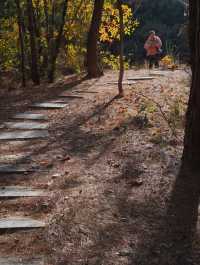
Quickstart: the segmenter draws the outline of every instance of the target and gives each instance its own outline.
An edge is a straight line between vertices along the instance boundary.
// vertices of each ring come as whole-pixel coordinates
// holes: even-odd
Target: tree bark
[[[50,39],[49,32],[49,18],[48,5],[47,0],[43,0],[44,9],[45,19],[46,33],[47,45],[49,45],[49,37]]]
[[[48,62],[49,46],[50,37],[49,28],[49,13],[47,0],[43,0],[43,7],[45,18],[45,22],[46,34],[45,32],[46,36],[47,48],[43,50],[43,57],[42,68],[43,68],[45,72],[47,68],[48,70]]]
[[[121,0],[117,0],[117,5],[119,12],[120,30],[120,45],[119,60],[120,66],[119,75],[118,84],[119,96],[122,97],[123,95],[123,85],[122,85],[124,74],[124,30],[123,13],[122,4]]]
[[[49,66],[48,79],[51,84],[54,81],[56,65],[56,61],[59,51],[64,28],[66,15],[67,11],[68,4],[68,0],[65,0],[63,4],[62,16],[62,20],[58,34],[57,39],[56,37],[54,44],[52,41],[51,46],[51,52]]]
[[[94,78],[99,77],[103,75],[103,71],[99,63],[98,49],[99,31],[102,15],[103,10],[104,0],[95,0],[94,7],[90,29],[88,33],[87,46],[87,65],[88,77],[90,78]]]
[[[25,55],[24,40],[23,31],[22,14],[19,0],[15,0],[16,5],[17,9],[18,22],[19,36],[20,46],[21,60],[21,64],[22,80],[22,84],[25,88],[26,84],[25,69]]]
[[[37,45],[35,28],[34,21],[34,13],[32,0],[27,0],[27,9],[29,28],[30,38],[31,56],[31,76],[33,81],[35,85],[39,85],[40,83],[40,78],[38,68],[38,50]]]
[[[34,21],[34,25],[36,34],[37,45],[38,49],[38,61],[40,61],[40,56],[42,51],[41,36],[41,21],[42,17],[41,19],[40,6],[40,0],[37,0],[35,3]]]
[[[186,115],[186,123],[184,143],[183,160],[182,164],[187,165],[193,170],[200,170],[200,44],[200,4],[199,0],[190,0],[189,21],[190,46],[191,50],[191,58],[192,76],[192,80],[190,93],[187,112]]]

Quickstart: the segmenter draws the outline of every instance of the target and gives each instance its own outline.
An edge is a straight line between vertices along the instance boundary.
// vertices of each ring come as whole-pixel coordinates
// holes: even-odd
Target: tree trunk
[[[43,49],[41,39],[42,41],[41,34],[41,26],[42,28],[41,21],[42,19],[40,9],[40,0],[36,0],[38,1],[35,1],[35,7],[34,20],[34,24],[36,35],[36,37],[37,45],[36,45],[38,49],[38,62],[39,66],[41,65],[40,62],[40,58],[42,54]],[[42,70],[40,66],[40,72],[41,74],[41,70]]]
[[[94,7],[94,9],[91,23],[89,33],[88,31],[87,48],[87,65],[88,77],[91,78],[95,78],[100,76],[103,75],[103,71],[99,63],[98,49],[99,31],[102,15],[103,10],[104,0],[95,0]]]
[[[124,73],[124,30],[123,13],[122,4],[121,0],[117,0],[117,5],[119,12],[120,30],[120,48],[119,59],[120,67],[118,83],[119,96],[122,97],[123,95],[123,85],[122,85]]]
[[[45,25],[46,31],[45,33],[46,35],[47,49],[43,49],[43,58],[42,67],[45,72],[46,72],[46,69],[48,69],[48,62],[49,46],[50,37],[49,28],[49,13],[47,0],[43,0],[43,7],[45,18]]]
[[[187,164],[191,169],[200,170],[200,44],[200,4],[199,0],[190,0],[190,20],[189,24],[190,38],[191,58],[192,76],[192,80],[188,108],[186,115],[186,124],[184,144],[183,161],[184,166]]]
[[[56,65],[56,61],[59,51],[60,46],[63,33],[63,31],[65,23],[66,14],[67,12],[68,0],[65,0],[63,4],[62,16],[62,20],[58,34],[57,38],[56,38],[55,42],[52,42],[51,40],[51,52],[49,66],[48,79],[51,84],[54,80]]]
[[[19,0],[15,0],[16,5],[17,9],[18,20],[19,36],[21,57],[21,64],[22,80],[22,84],[25,88],[26,84],[25,69],[25,56],[24,41],[22,21],[22,14]]]
[[[34,21],[34,13],[32,0],[27,0],[27,9],[29,28],[30,38],[31,56],[31,76],[33,81],[35,85],[39,85],[40,83],[40,78],[38,68],[38,52],[37,45],[35,28]]]

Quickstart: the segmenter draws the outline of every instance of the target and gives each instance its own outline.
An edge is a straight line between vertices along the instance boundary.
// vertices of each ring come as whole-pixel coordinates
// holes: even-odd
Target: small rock
[[[52,177],[53,178],[61,177],[61,174],[57,173],[55,174],[53,174]]]
[[[142,179],[139,179],[135,180],[129,183],[131,186],[141,186],[143,184],[143,180]]]
[[[123,257],[130,256],[132,255],[132,251],[129,249],[125,249],[119,252],[117,252],[117,256],[118,255]]]
[[[62,158],[62,161],[69,161],[71,159],[70,156],[66,156]]]

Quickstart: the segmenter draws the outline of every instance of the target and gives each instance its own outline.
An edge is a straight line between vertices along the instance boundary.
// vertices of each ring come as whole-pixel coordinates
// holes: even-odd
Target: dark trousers
[[[152,68],[154,65],[156,69],[157,68],[159,67],[159,59],[160,59],[158,55],[151,55],[147,56],[147,59],[149,63],[149,69],[153,69]]]

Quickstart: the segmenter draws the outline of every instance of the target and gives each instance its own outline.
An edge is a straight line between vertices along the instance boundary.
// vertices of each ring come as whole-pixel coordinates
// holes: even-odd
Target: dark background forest
[[[143,0],[137,5],[135,7],[134,17],[138,20],[140,24],[132,36],[131,36],[126,40],[125,51],[127,55],[132,54],[134,62],[139,62],[144,60],[145,53],[143,47],[145,40],[147,37],[150,30],[155,30],[156,32],[161,38],[164,44],[164,54],[172,54],[181,60],[187,59],[189,54],[189,50],[187,38],[187,23],[188,19],[186,7],[182,1],[172,0],[159,0],[161,1],[153,0],[149,1],[147,0]]]

